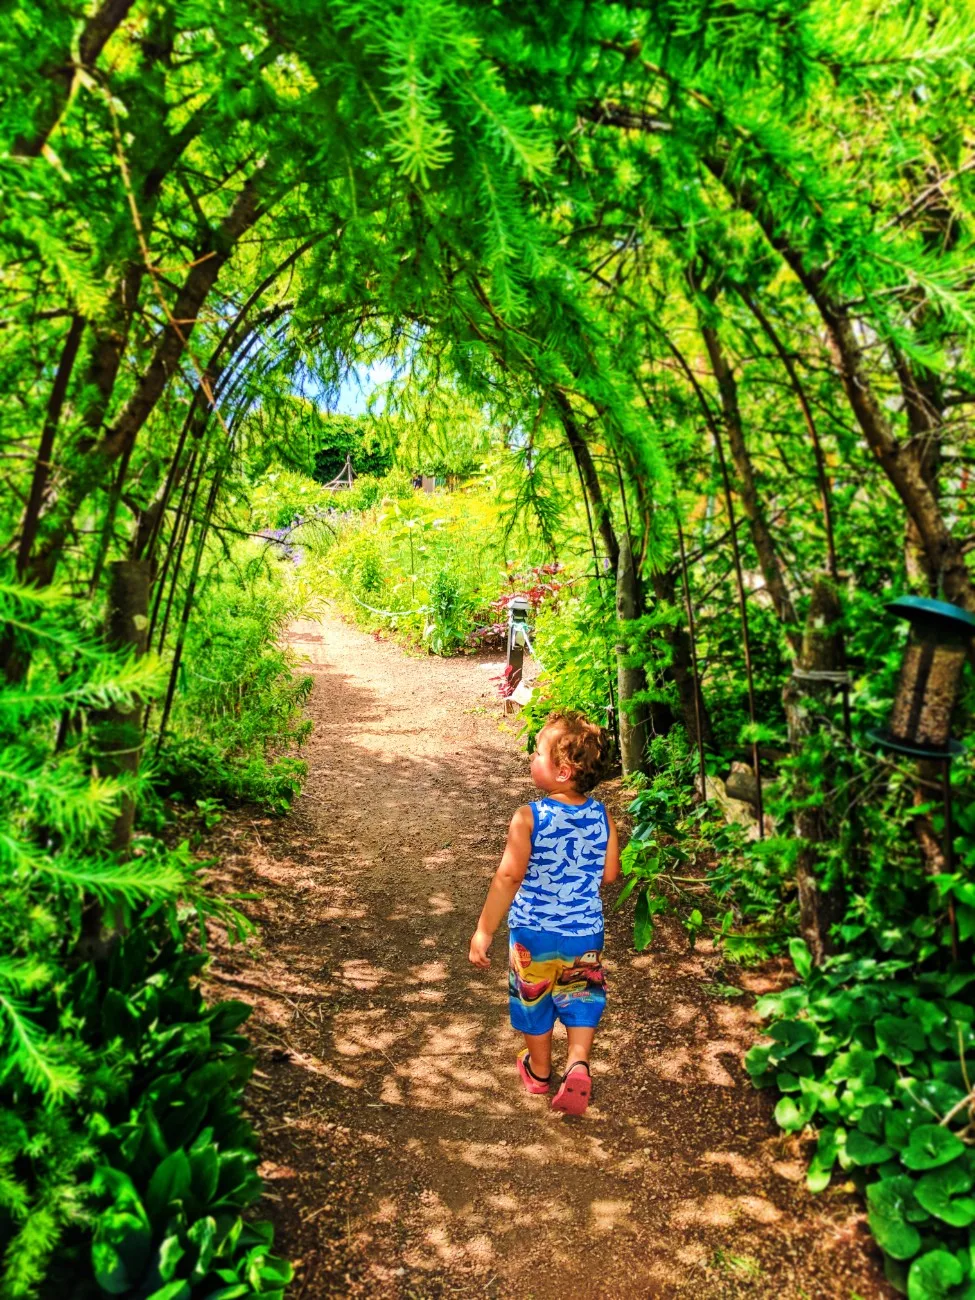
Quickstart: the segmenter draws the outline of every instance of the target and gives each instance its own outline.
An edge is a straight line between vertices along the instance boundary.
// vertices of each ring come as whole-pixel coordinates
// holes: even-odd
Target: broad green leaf
[[[790,956],[797,973],[802,980],[807,980],[813,968],[812,957],[806,944],[801,938],[795,937],[790,940],[789,945]]]
[[[973,1182],[973,1175],[959,1161],[923,1175],[915,1185],[915,1196],[921,1206],[931,1214],[954,1227],[963,1228],[975,1223],[975,1200],[959,1194],[969,1191]]]
[[[883,1250],[897,1260],[907,1260],[917,1253],[921,1243],[920,1233],[907,1220],[906,1213],[913,1200],[913,1180],[905,1174],[871,1183],[867,1188],[868,1222],[871,1230]]]
[[[807,1186],[812,1193],[823,1191],[830,1181],[832,1170],[836,1162],[840,1147],[846,1143],[846,1130],[835,1126],[827,1126],[821,1130],[816,1149],[807,1172]]]
[[[187,1281],[174,1280],[148,1295],[147,1300],[191,1300],[192,1289]]]
[[[774,1114],[776,1123],[787,1132],[800,1131],[809,1121],[815,1110],[815,1099],[807,1096],[800,1099],[798,1103],[790,1096],[785,1096],[780,1099],[776,1106]]]
[[[217,1229],[217,1225],[214,1217],[206,1217],[199,1220],[192,1225],[187,1234],[187,1239],[197,1249],[197,1257],[192,1274],[191,1281],[199,1282],[206,1276],[214,1255]]]
[[[927,1170],[946,1165],[964,1152],[966,1148],[956,1135],[944,1127],[934,1124],[921,1124],[911,1131],[907,1147],[901,1153],[902,1163],[912,1170]]]
[[[160,1279],[165,1282],[173,1279],[178,1265],[186,1252],[178,1234],[172,1232],[164,1238],[159,1248],[156,1266],[158,1270]]]
[[[744,1058],[745,1068],[753,1080],[766,1074],[768,1069],[771,1046],[764,1044],[756,1044],[749,1049]]]
[[[926,1253],[913,1261],[908,1274],[908,1300],[946,1300],[954,1287],[961,1283],[963,1276],[962,1266],[955,1256],[944,1250],[935,1250]]]
[[[191,1179],[191,1168],[189,1159],[186,1153],[181,1149],[172,1152],[157,1168],[151,1177],[147,1193],[147,1205],[152,1217],[160,1217],[171,1204],[182,1199],[189,1190]]]
[[[879,1164],[889,1159],[892,1154],[891,1148],[879,1143],[873,1138],[859,1129],[854,1129],[847,1134],[846,1153],[850,1164],[857,1166],[863,1166]]]
[[[826,1077],[836,1082],[857,1079],[866,1084],[872,1084],[877,1076],[875,1063],[876,1053],[856,1045],[846,1051],[838,1053],[826,1071]]]
[[[772,1050],[772,1057],[776,1060],[783,1059],[815,1042],[817,1035],[817,1029],[806,1020],[785,1020],[776,1022],[769,1029],[769,1034],[775,1041],[776,1046]]]
[[[910,1064],[914,1059],[914,1053],[923,1049],[925,1043],[924,1032],[920,1025],[909,1019],[887,1015],[879,1017],[874,1026],[879,1050],[896,1064],[903,1065]]]
[[[645,951],[652,941],[654,930],[647,891],[643,889],[638,896],[634,912],[634,947],[639,952]]]

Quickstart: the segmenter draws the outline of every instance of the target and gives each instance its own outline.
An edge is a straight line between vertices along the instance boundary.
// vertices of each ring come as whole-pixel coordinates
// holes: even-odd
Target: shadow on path
[[[608,917],[607,962],[611,1001],[594,1062],[595,1102],[582,1120],[567,1119],[521,1091],[513,1067],[515,1040],[506,1020],[504,935],[496,939],[491,973],[477,973],[466,960],[468,941],[514,807],[531,796],[525,761],[513,736],[499,729],[491,662],[417,659],[331,619],[298,630],[315,679],[309,782],[292,816],[282,822],[238,818],[225,829],[224,863],[234,884],[260,892],[261,945],[252,958],[224,951],[212,974],[216,993],[252,1001],[260,1064],[249,1103],[263,1140],[268,1216],[277,1223],[279,1249],[300,1261],[293,1296],[479,1296],[584,1300],[658,1296],[876,1299],[888,1294],[856,1200],[843,1188],[810,1198],[798,1143],[776,1135],[769,1099],[752,1091],[740,1062],[756,1031],[747,1007],[708,996],[721,962],[711,951],[689,952],[681,935],[663,934],[651,955],[631,952],[628,915]],[[737,982],[761,992],[762,978],[744,973]]]

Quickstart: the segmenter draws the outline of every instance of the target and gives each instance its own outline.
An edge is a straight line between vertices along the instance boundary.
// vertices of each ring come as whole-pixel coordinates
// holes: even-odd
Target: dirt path
[[[689,953],[680,935],[659,936],[650,955],[629,949],[629,917],[611,918],[607,940],[611,1001],[594,1066],[596,1101],[582,1121],[566,1119],[520,1090],[513,1067],[514,1039],[507,1024],[502,935],[491,974],[476,973],[466,960],[468,940],[513,807],[531,796],[525,761],[513,736],[500,731],[492,662],[412,658],[333,619],[297,627],[294,640],[315,676],[309,782],[291,818],[276,822],[241,817],[224,824],[221,848],[235,883],[260,891],[261,942],[253,958],[226,953],[215,967],[215,992],[252,1001],[259,1067],[250,1095],[251,1114],[262,1135],[267,1198],[261,1210],[276,1223],[280,1250],[300,1263],[292,1296],[475,1297],[587,1300],[661,1296],[868,1300],[889,1296],[855,1196],[841,1187],[815,1199],[806,1194],[798,1143],[776,1135],[769,1098],[752,1091],[740,1062],[755,1030],[747,1007],[709,995],[721,963],[710,951]],[[753,993],[768,985],[747,972],[738,981]]]

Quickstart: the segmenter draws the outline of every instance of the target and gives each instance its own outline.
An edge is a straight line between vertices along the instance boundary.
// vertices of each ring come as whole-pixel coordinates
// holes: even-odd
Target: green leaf
[[[774,1114],[776,1123],[787,1132],[800,1131],[809,1121],[816,1108],[815,1098],[810,1096],[803,1097],[797,1102],[790,1096],[785,1096],[780,1099],[776,1106]]]
[[[189,1283],[185,1281],[174,1280],[148,1295],[147,1300],[191,1300],[192,1290]]]
[[[881,1248],[895,1259],[904,1260],[911,1258],[919,1250],[921,1243],[920,1233],[907,1220],[907,1212],[913,1202],[913,1181],[908,1175],[899,1175],[871,1183],[867,1188],[868,1222],[871,1230]]]
[[[649,906],[648,892],[644,889],[638,895],[634,913],[634,947],[639,952],[645,951],[653,939],[654,928]]]
[[[800,979],[807,980],[813,968],[812,957],[807,945],[801,938],[796,937],[789,940],[789,948],[790,956]]]
[[[846,1152],[850,1164],[857,1166],[880,1164],[889,1159],[893,1153],[890,1148],[876,1141],[860,1129],[854,1129],[847,1135]]]
[[[973,1176],[959,1161],[922,1175],[915,1187],[915,1196],[920,1205],[931,1214],[954,1227],[963,1228],[975,1223],[975,1199],[958,1195],[969,1190],[973,1182]]]
[[[834,1082],[857,1079],[868,1085],[874,1083],[876,1076],[876,1053],[854,1044],[849,1050],[838,1053],[826,1071],[826,1077]]]
[[[92,1261],[95,1278],[102,1290],[112,1295],[126,1293],[139,1282],[148,1261],[152,1233],[149,1226],[139,1214],[112,1209],[99,1217],[92,1246]]]
[[[771,1046],[764,1044],[756,1044],[749,1049],[745,1056],[744,1061],[746,1069],[753,1081],[767,1073]]]
[[[806,1020],[782,1020],[772,1025],[768,1032],[775,1042],[772,1054],[776,1061],[783,1059],[816,1041],[817,1029]]]
[[[829,1184],[833,1168],[836,1162],[840,1146],[846,1144],[846,1130],[836,1126],[827,1126],[821,1130],[816,1149],[807,1172],[807,1186],[813,1194],[820,1192]]]
[[[944,1250],[933,1250],[921,1256],[912,1263],[908,1275],[908,1300],[944,1300],[950,1295],[952,1288],[960,1284],[963,1278],[963,1267],[955,1256]]]
[[[197,1249],[197,1259],[192,1272],[191,1281],[198,1282],[204,1278],[209,1270],[214,1254],[217,1229],[217,1225],[214,1217],[207,1217],[194,1222],[187,1235],[188,1239]]]
[[[161,1281],[167,1281],[173,1279],[179,1262],[186,1252],[178,1234],[171,1233],[164,1238],[159,1248],[156,1265]]]
[[[926,1170],[946,1165],[963,1153],[966,1148],[957,1136],[941,1125],[933,1124],[922,1124],[912,1130],[907,1147],[901,1152],[901,1161],[909,1168],[915,1170]]]
[[[925,1042],[923,1029],[914,1020],[887,1015],[878,1018],[874,1025],[877,1042],[880,1051],[896,1064],[907,1065],[913,1061],[915,1052],[923,1049]]]
[[[150,1181],[146,1197],[147,1207],[152,1218],[161,1218],[172,1203],[183,1200],[190,1187],[191,1179],[191,1164],[184,1150],[180,1149],[168,1155],[155,1170]]]
[[[887,1145],[898,1151],[907,1146],[911,1130],[919,1122],[917,1116],[900,1109],[896,1109],[887,1113],[884,1120],[884,1140]]]

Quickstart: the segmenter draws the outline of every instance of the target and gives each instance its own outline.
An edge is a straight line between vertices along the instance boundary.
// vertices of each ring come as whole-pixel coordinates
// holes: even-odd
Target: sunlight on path
[[[332,619],[296,627],[294,641],[315,675],[309,782],[293,817],[239,832],[230,853],[250,885],[263,891],[264,943],[257,962],[222,977],[258,1006],[255,1039],[265,1045],[254,1112],[265,1138],[270,1217],[277,1221],[281,1247],[301,1260],[295,1295],[590,1297],[872,1297],[887,1296],[854,1199],[844,1190],[815,1200],[805,1192],[798,1142],[776,1135],[767,1100],[750,1089],[740,1061],[755,1032],[751,1013],[739,1004],[710,1001],[705,990],[721,961],[710,951],[688,953],[681,937],[657,939],[662,950],[638,956],[630,950],[627,917],[609,919],[610,1012],[596,1044],[594,1105],[580,1122],[558,1115],[519,1088],[513,1066],[515,1042],[507,1023],[503,937],[496,940],[491,973],[476,973],[466,960],[468,938],[514,807],[532,795],[514,736],[500,731],[494,684],[483,660],[416,659]]]

